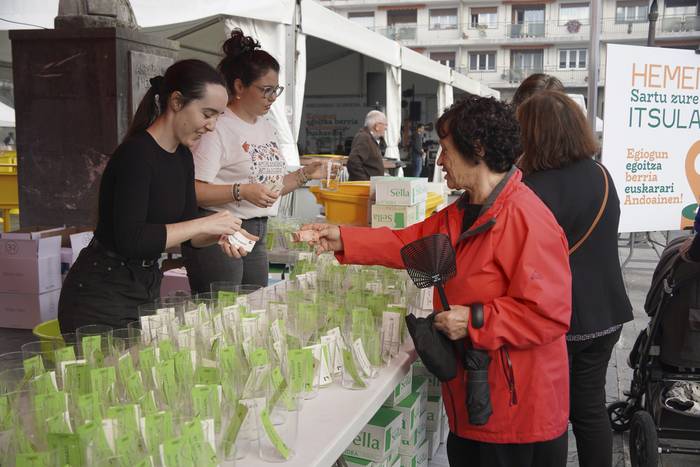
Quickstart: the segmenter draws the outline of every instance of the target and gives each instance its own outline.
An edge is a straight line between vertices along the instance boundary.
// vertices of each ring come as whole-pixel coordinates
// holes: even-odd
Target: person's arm
[[[317,232],[320,240],[309,242],[316,247],[319,253],[325,251],[333,251],[340,262],[346,264],[379,265],[402,270],[404,266],[400,253],[401,248],[416,239],[440,232],[440,225],[445,223],[444,212],[430,217],[421,222],[400,230],[393,230],[385,227],[379,228],[342,226],[342,227],[326,224],[310,224],[302,226],[301,230],[312,230]]]
[[[484,324],[480,329],[468,326],[468,334],[471,341],[477,348],[494,350],[506,345],[516,348],[525,349],[550,343],[566,334],[571,320],[571,275],[568,260],[568,248],[563,234],[552,218],[544,219],[551,215],[541,206],[526,213],[521,210],[511,210],[506,220],[502,237],[493,241],[498,245],[495,250],[495,262],[506,276],[509,283],[505,295],[483,304]]]

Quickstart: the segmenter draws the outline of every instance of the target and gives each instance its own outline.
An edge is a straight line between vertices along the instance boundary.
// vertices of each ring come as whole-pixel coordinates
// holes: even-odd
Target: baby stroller
[[[677,440],[700,441],[700,398],[694,406],[692,394],[685,400],[686,391],[697,389],[697,396],[700,397],[700,264],[686,262],[681,259],[679,249],[685,238],[679,238],[669,243],[662,255],[653,276],[652,283],[645,302],[645,310],[651,318],[648,327],[638,335],[627,362],[634,371],[630,389],[624,392],[628,400],[614,402],[608,406],[608,413],[613,430],[620,432],[630,429],[629,444],[632,467],[657,467],[660,453],[676,453],[700,455],[700,448],[680,446]],[[681,399],[674,398],[675,394],[681,394]]]

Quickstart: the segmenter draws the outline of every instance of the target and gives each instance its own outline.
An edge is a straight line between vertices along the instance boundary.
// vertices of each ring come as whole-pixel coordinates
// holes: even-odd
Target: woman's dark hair
[[[470,95],[453,104],[438,120],[436,126],[437,133],[442,140],[450,135],[458,151],[468,161],[477,165],[482,159],[476,154],[478,145],[483,148],[483,160],[491,171],[501,173],[510,170],[516,159],[519,142],[519,128],[513,112],[509,105],[493,98],[480,97],[475,95]]]
[[[207,84],[225,85],[223,78],[212,66],[200,60],[189,59],[176,62],[167,69],[164,75],[155,77],[150,80],[151,86],[141,101],[126,133],[125,139],[140,131],[144,130],[153,123],[160,114],[166,111],[169,98],[173,92],[179,92],[182,96],[182,106],[187,105],[191,100],[203,98]]]
[[[542,91],[527,99],[516,111],[521,128],[521,142],[523,149],[523,155],[518,164],[525,174],[550,169],[565,167],[579,160],[591,157],[597,153],[599,147],[580,106],[565,94],[557,91]]]
[[[267,52],[261,49],[260,42],[249,36],[245,36],[241,30],[237,28],[231,32],[231,37],[224,42],[223,47],[224,57],[217,67],[224,77],[231,97],[235,96],[234,81],[239,78],[244,86],[248,86],[271,70],[279,73],[280,66],[277,60]]]
[[[536,93],[545,90],[564,91],[564,86],[558,78],[544,73],[536,73],[531,75],[522,82],[516,91],[512,99],[512,103],[514,107],[520,106],[523,102]]]

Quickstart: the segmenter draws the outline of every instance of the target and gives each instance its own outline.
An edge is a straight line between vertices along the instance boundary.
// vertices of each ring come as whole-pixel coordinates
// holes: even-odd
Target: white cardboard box
[[[401,456],[401,467],[428,467],[428,441],[424,440],[422,444],[417,448],[413,454],[408,456],[404,455]]]
[[[41,294],[20,294],[0,293],[0,327],[9,328],[30,329],[42,322],[57,318],[57,309],[61,290],[59,289]]]
[[[429,396],[426,409],[427,415],[427,431],[440,432],[443,424],[443,419],[444,405],[441,396]]]
[[[411,367],[408,372],[395,388],[391,395],[387,399],[382,406],[394,408],[395,406],[412,392],[412,380],[413,372]]]
[[[400,206],[398,205],[410,206],[427,201],[427,178],[399,177],[371,177],[371,196],[373,192],[377,204],[389,205]]]
[[[409,455],[413,454],[426,438],[427,434],[427,425],[426,420],[427,416],[427,412],[424,411],[420,416],[417,425],[407,438],[402,436],[401,445],[398,452],[402,455]]]
[[[371,227],[388,227],[394,229],[404,228],[417,223],[425,219],[426,209],[425,201],[409,206],[400,206],[377,204],[372,205],[371,214]]]
[[[7,233],[0,238],[0,293],[15,293],[38,294],[59,289],[61,285],[61,236],[33,239],[19,239],[7,238]]]
[[[430,461],[434,457],[438,450],[441,442],[441,431],[433,431],[435,432],[427,431],[427,437],[429,444],[429,451],[428,453]]]
[[[386,458],[394,456],[398,451],[401,440],[401,434],[403,417],[401,412],[391,409],[382,406],[370,421],[347,448],[343,454],[347,455],[375,461],[381,461]]]

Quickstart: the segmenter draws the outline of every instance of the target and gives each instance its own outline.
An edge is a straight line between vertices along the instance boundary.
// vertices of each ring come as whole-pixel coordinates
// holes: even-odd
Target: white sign
[[[656,48],[610,44],[607,48],[607,62],[605,94],[603,161],[611,174],[620,199],[621,214],[619,232],[631,232],[683,229],[692,226],[700,197],[700,74],[700,56],[691,50]]]

